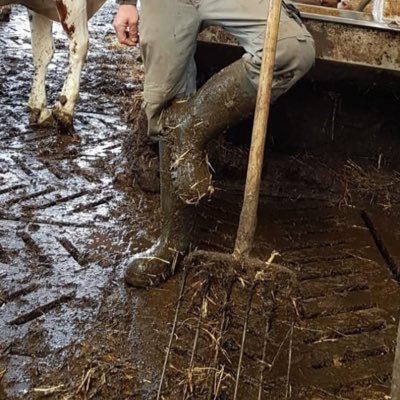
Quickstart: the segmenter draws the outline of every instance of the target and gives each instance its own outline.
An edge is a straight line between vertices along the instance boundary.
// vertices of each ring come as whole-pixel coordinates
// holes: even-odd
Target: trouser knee
[[[314,64],[315,60],[315,50],[312,38],[307,38],[300,40],[296,37],[283,39],[279,42],[276,55],[272,89],[272,99],[273,101],[288,90],[309,71]],[[258,87],[261,69],[261,57],[255,57],[245,53],[243,60],[248,77],[254,86]]]
[[[277,98],[288,90],[309,71],[314,64],[315,60],[315,48],[313,39],[303,27],[305,34],[299,34],[285,37],[278,40],[274,66],[274,72],[272,88],[272,101],[276,100]],[[262,57],[262,50],[260,49],[252,54],[247,53],[243,56],[243,60],[246,72],[249,79],[255,87],[258,87],[261,69]],[[298,25],[297,21],[292,23]],[[296,29],[300,29],[297,25]]]

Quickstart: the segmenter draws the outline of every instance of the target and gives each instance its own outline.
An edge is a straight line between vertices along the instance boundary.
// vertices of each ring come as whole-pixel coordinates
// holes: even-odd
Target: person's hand
[[[113,22],[113,26],[116,32],[118,40],[121,44],[125,44],[131,46],[137,45],[139,41],[138,28],[139,15],[136,6],[132,5],[120,5],[117,12]]]

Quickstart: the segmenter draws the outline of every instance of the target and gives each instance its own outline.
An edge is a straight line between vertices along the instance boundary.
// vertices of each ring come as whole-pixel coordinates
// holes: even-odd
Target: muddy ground
[[[0,399],[287,399],[388,399],[400,296],[398,281],[400,271],[398,243],[399,173],[352,160],[330,162],[302,154],[297,157],[271,154],[264,178],[254,256],[287,268],[296,276],[297,286],[284,274],[273,282],[267,277],[256,282],[248,271],[224,269],[199,256],[167,283],[148,292],[125,287],[121,274],[130,257],[155,243],[159,231],[158,196],[143,193],[134,182],[115,179],[125,168],[121,148],[132,127],[126,117],[133,97],[140,95],[142,73],[137,49],[126,49],[116,46],[110,25],[114,5],[110,1],[91,22],[91,49],[82,80],[81,100],[77,108],[75,126],[80,139],[57,136],[54,130],[33,130],[28,127],[27,101],[32,71],[27,18],[23,8],[15,8],[10,23],[0,25],[1,64],[0,78]],[[196,243],[201,249],[231,252],[240,211],[244,173],[231,172],[219,165],[216,197],[197,208]],[[66,67],[66,44],[60,28],[56,28],[56,58],[49,71],[49,90],[51,102],[58,94]],[[226,154],[226,160],[246,154],[245,150]]]

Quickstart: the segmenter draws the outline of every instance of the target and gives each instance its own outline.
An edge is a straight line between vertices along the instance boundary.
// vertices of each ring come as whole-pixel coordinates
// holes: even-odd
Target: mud
[[[0,243],[0,297],[1,311],[0,344],[1,398],[82,397],[95,385],[96,391],[107,390],[101,387],[103,373],[126,383],[121,386],[121,394],[132,380],[131,375],[136,366],[123,349],[130,331],[127,327],[134,313],[136,298],[125,291],[121,278],[122,269],[132,253],[145,249],[156,237],[158,199],[146,198],[130,184],[123,190],[116,190],[113,184],[123,141],[130,129],[124,117],[124,105],[136,89],[132,68],[138,55],[138,50],[124,50],[114,44],[111,23],[113,4],[109,4],[91,23],[90,55],[83,75],[81,97],[75,122],[76,136],[60,136],[52,129],[35,130],[28,127],[27,103],[33,69],[30,53],[29,21],[23,8],[14,7],[11,22],[0,26],[2,47],[0,75],[1,108],[0,117],[1,136]],[[58,26],[55,32],[56,54],[48,75],[50,102],[56,97],[67,69],[68,42]],[[122,349],[119,357],[112,348]],[[110,396],[119,395],[113,390]]]
[[[127,121],[132,125],[131,134],[127,136],[123,144],[122,150],[123,158],[126,162],[119,170],[119,179],[128,183],[136,183],[144,192],[153,193],[158,193],[160,189],[160,181],[159,170],[160,168],[158,143],[149,138],[147,130],[147,119],[142,105],[144,100],[139,92],[134,98],[129,107],[127,113]]]
[[[231,271],[226,267],[207,266],[207,257],[190,263],[162,286],[146,292],[125,287],[121,275],[131,256],[154,245],[159,233],[158,195],[144,194],[135,182],[119,179],[126,166],[122,146],[137,119],[127,105],[140,95],[142,71],[137,50],[124,50],[114,44],[111,25],[112,1],[91,21],[91,49],[84,75],[75,124],[78,137],[59,137],[52,129],[34,130],[28,127],[27,98],[32,67],[29,49],[29,26],[23,8],[15,7],[10,24],[0,25],[2,47],[0,77],[0,399],[102,399],[211,398],[264,399],[383,399],[388,396],[396,335],[400,291],[398,285],[399,256],[396,244],[400,229],[396,221],[399,211],[398,172],[367,160],[323,160],[306,154],[295,156],[268,154],[260,205],[259,219],[253,256],[265,262],[274,254],[272,264],[289,269],[297,278],[297,289],[288,296],[276,296],[278,280],[255,285],[244,271]],[[198,206],[194,238],[199,248],[230,254],[234,242],[243,190],[243,165],[247,154],[245,145],[230,152],[239,173],[227,175],[223,168],[217,169],[215,198]],[[56,34],[57,54],[49,72],[50,100],[58,93],[66,67],[67,43],[58,27]]]
[[[340,398],[357,399],[384,398],[388,393],[396,329],[396,323],[392,324],[391,318],[397,318],[398,300],[398,285],[387,266],[382,260],[381,252],[371,243],[371,237],[360,209],[344,208],[340,212],[336,206],[331,207],[329,196],[325,198],[315,196],[315,184],[307,190],[301,180],[291,181],[291,187],[285,189],[285,194],[274,191],[274,184],[269,183],[263,196],[254,255],[266,261],[274,250],[279,251],[281,257],[276,257],[274,262],[287,267],[296,273],[299,284],[299,292],[295,304],[297,319],[293,327],[292,341],[274,340],[275,335],[289,332],[290,324],[280,313],[273,319],[268,341],[269,364],[273,364],[267,375],[268,384],[264,394],[266,398],[287,398],[287,391],[291,392],[291,398],[318,399]],[[239,210],[232,212],[235,196],[232,190],[228,197],[222,196],[231,208],[207,206],[204,222],[217,216],[220,221],[232,221],[229,239],[225,227],[223,241],[218,233],[209,234],[203,245],[211,246],[217,250],[227,252],[232,246]],[[249,334],[246,344],[249,349],[255,349],[257,360],[264,354],[262,342],[259,337],[263,331],[259,329],[253,335]],[[279,362],[272,362],[281,344],[284,354]],[[248,380],[254,379],[257,374],[248,371]],[[275,160],[271,164],[277,169],[279,161]],[[292,201],[288,201],[290,191],[293,195]],[[299,191],[304,197],[295,198]],[[283,172],[285,168],[281,163],[280,167]],[[381,235],[387,235],[380,228]],[[243,377],[243,386],[247,380]],[[374,369],[379,365],[380,371]]]

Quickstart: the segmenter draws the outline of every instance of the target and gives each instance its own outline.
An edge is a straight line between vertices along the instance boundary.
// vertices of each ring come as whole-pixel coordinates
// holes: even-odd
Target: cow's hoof
[[[52,115],[48,109],[44,109],[35,108],[31,109],[30,108],[29,126],[34,127],[42,128],[46,128],[54,126],[54,120],[52,116]]]
[[[75,132],[73,124],[73,120],[72,116],[64,112],[64,111],[57,107],[56,106],[53,110],[52,114],[55,121],[57,125],[58,132],[61,134],[68,135],[74,135]]]
[[[0,22],[10,22],[10,14],[4,14],[0,13]]]
[[[0,22],[9,22],[10,20],[11,11],[11,7],[9,6],[2,6],[4,7],[0,7]]]

